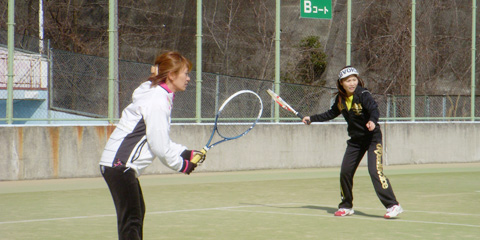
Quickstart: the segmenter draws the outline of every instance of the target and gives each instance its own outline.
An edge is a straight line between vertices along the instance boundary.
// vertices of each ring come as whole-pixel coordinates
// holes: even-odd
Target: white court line
[[[279,206],[290,205],[299,205],[299,203],[280,203],[276,204],[253,204],[237,206],[220,207],[210,208],[190,209],[180,210],[162,211],[152,212],[146,213],[150,215],[157,214],[175,213],[184,212],[202,211],[217,210],[225,210],[243,208],[263,207]]]
[[[225,210],[239,208],[244,208],[265,206],[269,206],[292,205],[298,205],[298,203],[283,203],[281,204],[273,204],[255,205],[233,206],[223,207],[207,208],[191,209],[177,210],[163,211],[151,212],[147,212],[146,215],[161,214],[176,213],[187,212],[204,211],[221,210]],[[5,224],[28,223],[33,222],[37,222],[56,221],[60,220],[83,219],[93,218],[108,217],[116,217],[116,214],[106,214],[104,215],[81,216],[68,217],[52,218],[38,219],[22,220],[12,221],[8,221],[0,222],[0,225]]]
[[[27,223],[34,222],[38,222],[55,221],[62,220],[81,219],[95,218],[104,217],[114,217],[117,215],[113,214],[109,214],[105,215],[101,215],[83,216],[68,217],[54,218],[38,219],[24,220],[10,221],[0,222],[0,225],[5,224]]]
[[[164,211],[149,212],[145,213],[149,215],[160,214],[179,213],[201,211],[231,211],[255,213],[290,215],[295,216],[329,217],[334,217],[330,214],[319,214],[297,213],[290,213],[267,211],[243,210],[241,208],[273,207],[277,206],[296,205],[301,205],[336,208],[337,206],[296,203],[278,203],[276,204],[256,204],[236,206],[232,206],[208,208],[189,209]],[[350,216],[345,218],[348,219],[372,220],[377,221],[390,221],[412,223],[434,224],[439,225],[459,226],[480,228],[480,225],[462,224],[455,223],[435,222],[428,221],[406,220],[400,219],[388,220],[377,218]],[[26,220],[10,221],[0,222],[0,225],[5,224],[12,224],[36,222],[55,221],[61,220],[84,219],[106,217],[115,217],[115,214],[106,214],[104,215],[81,216],[71,217],[36,219]],[[440,212],[418,211],[413,211],[407,210],[404,212],[416,212],[436,214],[455,215],[463,215],[480,216],[480,214],[470,214],[456,213]],[[381,210],[377,208],[357,208],[360,209]]]

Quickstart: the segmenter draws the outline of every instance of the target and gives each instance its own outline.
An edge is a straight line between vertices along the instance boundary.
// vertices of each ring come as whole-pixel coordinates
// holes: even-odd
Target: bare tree
[[[470,52],[469,21],[468,17],[469,9],[467,1],[451,0],[424,0],[417,5],[416,28],[416,76],[417,93],[430,94],[448,94],[465,92],[470,70],[469,66]],[[354,42],[356,56],[365,59],[366,73],[378,92],[393,94],[402,94],[406,95],[410,93],[411,43],[411,3],[407,1],[392,1],[370,0],[366,5],[365,11],[371,14],[360,14],[354,24],[359,30]]]
[[[272,7],[271,1],[261,0],[257,1],[214,0],[207,1],[208,5],[204,6],[203,22],[205,27],[205,43],[208,49],[208,54],[213,62],[206,62],[206,69],[216,68],[218,72],[225,74],[264,79],[273,77],[274,37],[274,33],[275,20],[274,15],[269,11]],[[211,48],[212,44],[216,48]]]
[[[105,2],[88,1],[80,0],[65,0],[61,1],[44,1],[45,17],[45,34],[52,42],[53,47],[59,48],[65,50],[87,54],[105,56],[107,55],[108,31],[108,7]]]
[[[270,0],[204,0],[203,16],[203,70],[207,72],[218,72],[223,74],[262,79],[274,79],[275,33],[275,2]],[[425,0],[417,2],[416,59],[416,75],[417,93],[434,94],[464,94],[470,90],[464,87],[470,81],[471,0]],[[410,94],[411,10],[411,1],[354,0],[352,46],[354,63],[362,69],[375,91],[387,94]],[[119,5],[119,26],[120,58],[140,62],[151,62],[159,49],[179,50],[195,62],[196,0],[173,1],[169,0],[120,0]],[[45,38],[50,38],[53,48],[105,57],[108,53],[108,1],[88,0],[62,0],[58,1],[45,1]],[[329,39],[326,45],[328,63],[336,68],[343,64],[345,39],[339,32],[345,32],[345,0],[335,0],[335,12],[332,27],[327,37],[327,24],[315,22],[323,29],[303,36],[296,24],[310,24],[298,18],[298,1],[284,0],[281,6],[289,10],[282,12],[282,31],[281,39],[282,57],[281,62],[282,72],[297,71],[295,67],[301,57],[301,52],[295,48],[303,37],[316,34],[324,39]],[[37,17],[38,1],[30,0],[23,4],[16,4],[16,32],[36,36],[38,31]],[[6,30],[7,16],[7,0],[0,0],[0,27]],[[327,76],[333,79],[338,69],[327,67]]]
[[[210,38],[214,42],[219,53],[222,57],[222,63],[220,71],[228,74],[229,72],[230,55],[233,55],[230,51],[231,38],[233,34],[234,29],[234,22],[237,20],[236,17],[240,7],[240,2],[232,0],[223,0],[220,8],[218,0],[215,0],[213,4],[213,8],[211,13],[208,11],[211,10],[207,8],[203,15],[205,28],[207,30],[207,34],[205,36]],[[221,8],[221,12],[217,12],[220,10]]]

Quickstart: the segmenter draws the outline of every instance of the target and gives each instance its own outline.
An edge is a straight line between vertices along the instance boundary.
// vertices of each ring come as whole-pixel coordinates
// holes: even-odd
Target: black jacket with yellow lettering
[[[365,88],[358,86],[357,87],[354,92],[351,109],[347,110],[345,99],[340,102],[340,98],[337,94],[335,97],[335,101],[330,110],[323,113],[310,116],[310,120],[313,122],[321,122],[333,119],[342,114],[348,125],[347,129],[349,137],[354,138],[364,137],[380,130],[378,123],[379,115],[378,106],[371,93]],[[374,122],[376,126],[374,131],[370,132],[367,128],[366,125],[368,121]]]

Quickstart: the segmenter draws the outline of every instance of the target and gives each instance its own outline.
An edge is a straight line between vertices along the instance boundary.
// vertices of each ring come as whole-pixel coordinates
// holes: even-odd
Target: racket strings
[[[224,107],[219,110],[217,121],[217,128],[218,134],[225,138],[234,138],[239,136],[245,133],[254,126],[261,114],[262,110],[262,105],[260,101],[256,95],[246,92],[233,97],[222,106]]]

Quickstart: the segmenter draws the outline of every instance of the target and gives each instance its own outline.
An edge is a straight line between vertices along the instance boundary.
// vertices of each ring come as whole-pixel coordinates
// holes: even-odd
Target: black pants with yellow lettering
[[[383,173],[383,163],[382,156],[383,152],[382,139],[382,133],[377,128],[371,135],[361,138],[353,138],[347,141],[347,146],[341,167],[340,177],[341,193],[341,203],[339,204],[339,208],[353,208],[353,178],[358,167],[365,153],[368,152],[367,158],[368,160],[368,170],[376,193],[379,199],[386,208],[393,206],[398,204],[391,185],[387,177]]]

